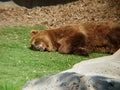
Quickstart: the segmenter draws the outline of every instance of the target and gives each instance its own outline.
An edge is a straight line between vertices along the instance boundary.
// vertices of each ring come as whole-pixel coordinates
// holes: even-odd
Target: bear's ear
[[[31,32],[31,36],[37,35],[36,34],[40,31],[35,30],[32,30]]]

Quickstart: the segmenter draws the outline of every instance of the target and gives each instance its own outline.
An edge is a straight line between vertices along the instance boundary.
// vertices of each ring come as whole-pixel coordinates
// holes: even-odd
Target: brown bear
[[[111,54],[117,51],[120,47],[120,26],[119,24],[107,23],[81,23],[83,24],[68,25],[53,29],[49,29],[41,31],[33,30],[31,32],[32,37],[30,42],[31,46],[31,49],[41,51],[50,51],[50,52],[54,51],[58,51],[59,53],[66,54],[72,54],[88,56],[89,54],[94,52],[103,53],[109,53]]]

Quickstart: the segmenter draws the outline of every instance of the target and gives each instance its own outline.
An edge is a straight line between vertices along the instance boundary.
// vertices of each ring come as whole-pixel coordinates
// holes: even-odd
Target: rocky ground
[[[109,22],[113,22],[120,23],[120,0],[79,0],[74,2],[62,5],[47,6],[35,7],[31,9],[28,9],[24,7],[21,7],[17,5],[10,1],[11,2],[0,2],[0,27],[9,26],[20,26],[18,25],[27,26],[40,25],[44,25],[48,27],[55,27],[67,24],[85,22],[89,21],[98,22],[104,22],[108,21]]]

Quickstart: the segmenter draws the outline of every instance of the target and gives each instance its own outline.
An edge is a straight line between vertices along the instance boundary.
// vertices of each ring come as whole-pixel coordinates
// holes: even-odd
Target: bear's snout
[[[38,46],[31,45],[30,48],[31,50],[40,51],[44,51],[43,46],[42,48],[39,44]]]

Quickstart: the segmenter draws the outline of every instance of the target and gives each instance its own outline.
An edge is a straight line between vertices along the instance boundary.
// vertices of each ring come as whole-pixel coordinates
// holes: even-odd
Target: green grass
[[[19,26],[21,27],[14,27],[0,28],[0,90],[21,90],[24,84],[28,81],[33,79],[42,77],[47,75],[54,74],[67,69],[71,68],[75,63],[88,59],[103,56],[108,54],[98,54],[96,53],[92,54],[88,57],[79,56],[71,55],[66,55],[60,54],[56,52],[43,52],[33,51],[29,49],[30,45],[29,43],[30,39],[30,33],[31,29],[43,29],[46,27],[40,26],[29,27],[25,27]]]

